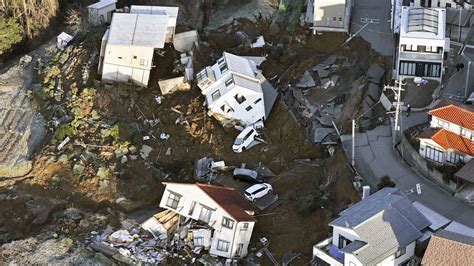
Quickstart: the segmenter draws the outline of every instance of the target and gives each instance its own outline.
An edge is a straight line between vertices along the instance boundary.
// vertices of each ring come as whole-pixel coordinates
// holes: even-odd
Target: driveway
[[[378,179],[386,174],[396,183],[396,187],[402,191],[406,192],[410,200],[419,202],[451,220],[453,220],[474,228],[474,207],[471,207],[462,201],[453,197],[431,181],[414,172],[402,159],[396,150],[392,149],[391,127],[387,125],[378,127],[373,130],[363,133],[357,133],[355,139],[355,153],[356,169],[374,189],[377,185]],[[345,135],[341,137],[342,145],[349,159],[351,155],[352,140],[350,135]],[[424,119],[422,113],[411,115],[407,122],[411,124]],[[414,190],[418,182],[422,185],[422,194],[418,195]]]

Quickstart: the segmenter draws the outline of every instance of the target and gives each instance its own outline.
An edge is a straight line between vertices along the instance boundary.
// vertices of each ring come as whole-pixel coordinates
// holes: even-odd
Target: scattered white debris
[[[59,151],[70,141],[70,137],[67,137],[58,145],[57,150]]]
[[[133,241],[133,238],[127,230],[118,230],[110,235],[108,238],[110,241],[118,243],[129,243]]]
[[[265,41],[263,36],[258,36],[255,42],[251,44],[251,48],[260,48],[264,46],[265,45]]]
[[[170,137],[170,135],[166,133],[164,133],[164,132],[160,134],[160,139],[163,140],[168,140]]]

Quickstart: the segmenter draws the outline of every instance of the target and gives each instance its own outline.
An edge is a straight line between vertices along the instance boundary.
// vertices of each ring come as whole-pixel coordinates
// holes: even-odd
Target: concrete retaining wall
[[[401,140],[400,144],[397,146],[397,150],[402,154],[404,159],[411,167],[415,169],[426,177],[434,181],[445,189],[451,193],[454,193],[456,189],[456,183],[451,181],[446,182],[443,178],[443,174],[429,165],[427,160],[422,157],[412,146],[408,140],[402,132]]]

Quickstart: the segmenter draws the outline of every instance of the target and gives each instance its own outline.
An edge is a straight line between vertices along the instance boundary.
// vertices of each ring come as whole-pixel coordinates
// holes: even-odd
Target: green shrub
[[[0,17],[0,54],[1,54],[10,49],[16,44],[22,41],[23,37],[23,29],[20,24],[15,18],[11,18],[7,19]]]

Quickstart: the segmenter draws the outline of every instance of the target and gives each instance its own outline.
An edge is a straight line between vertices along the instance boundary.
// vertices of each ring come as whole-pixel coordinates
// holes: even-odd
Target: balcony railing
[[[399,56],[400,60],[409,60],[438,61],[442,61],[443,59],[443,55],[441,54],[433,53],[413,52],[407,52],[401,51]]]
[[[313,259],[316,257],[324,261],[332,266],[341,266],[344,264],[343,257],[341,258],[337,258],[330,253],[334,253],[334,249],[336,249],[340,253],[337,247],[333,246],[332,243],[332,238],[330,237],[313,246]]]

